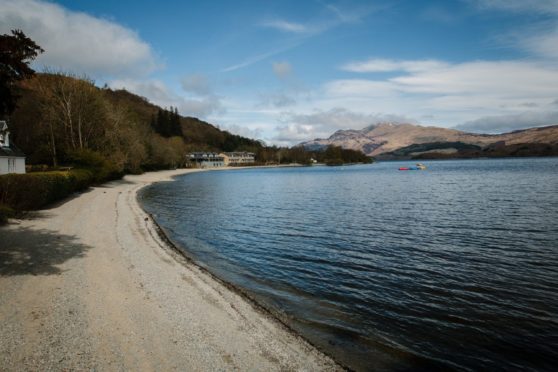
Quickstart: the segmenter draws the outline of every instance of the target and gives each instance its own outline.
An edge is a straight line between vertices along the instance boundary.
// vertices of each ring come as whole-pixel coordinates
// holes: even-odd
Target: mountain
[[[490,148],[503,148],[525,144],[535,144],[558,145],[558,125],[520,130],[502,134],[481,134],[469,133],[453,129],[437,127],[431,127],[409,124],[387,123],[381,123],[358,130],[339,130],[326,139],[317,139],[301,143],[305,148],[313,150],[332,145],[355,150],[360,150],[370,156],[377,156],[381,154],[392,154],[397,150],[411,147],[408,151],[398,155],[404,156],[414,156],[426,152],[450,154]],[[428,145],[421,148],[416,148],[413,153],[411,145]]]

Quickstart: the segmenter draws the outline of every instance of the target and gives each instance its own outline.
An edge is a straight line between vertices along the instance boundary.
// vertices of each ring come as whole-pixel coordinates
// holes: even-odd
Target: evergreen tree
[[[171,124],[170,119],[170,113],[169,111],[166,107],[163,111],[162,130],[162,136],[166,137],[170,137],[172,134]]]
[[[22,80],[33,76],[35,71],[28,65],[44,50],[29,38],[20,30],[11,30],[12,35],[0,35],[0,117],[11,114],[14,110],[16,106],[17,95],[14,94],[13,89],[15,83]]]
[[[155,131],[157,131],[157,119],[156,114],[152,114],[151,117],[150,124],[151,128]]]
[[[163,130],[164,126],[163,123],[164,119],[163,110],[160,108],[159,107],[157,114],[156,123],[155,128],[154,128],[157,133],[163,135]]]
[[[180,122],[180,115],[179,115],[177,107],[175,107],[173,112],[172,113],[172,119],[173,135],[178,136],[182,136],[182,130]]]

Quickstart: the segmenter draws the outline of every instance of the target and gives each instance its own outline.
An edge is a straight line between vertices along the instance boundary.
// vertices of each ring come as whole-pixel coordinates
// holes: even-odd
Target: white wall
[[[25,158],[16,158],[16,169],[15,173],[19,173],[21,174],[26,173],[25,164]]]
[[[1,157],[0,158],[0,174],[17,173],[25,173],[25,158]],[[15,169],[10,169],[10,159],[11,161],[16,160],[12,164],[16,163],[15,164]]]
[[[8,172],[8,158],[6,157],[0,157],[0,175],[3,174],[7,174]]]

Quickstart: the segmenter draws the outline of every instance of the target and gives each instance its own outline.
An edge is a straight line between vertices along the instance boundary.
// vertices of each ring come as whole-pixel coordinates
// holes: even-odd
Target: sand
[[[176,253],[159,235],[156,226],[136,202],[137,190],[151,182],[167,180],[188,170],[145,173],[138,176],[126,176],[123,180],[92,188],[57,205],[0,228],[0,370],[92,370],[129,371],[170,370],[193,371],[222,370],[340,370],[333,361],[246,299]]]

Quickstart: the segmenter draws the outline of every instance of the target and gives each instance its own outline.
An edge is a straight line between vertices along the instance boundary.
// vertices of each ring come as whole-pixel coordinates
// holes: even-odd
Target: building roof
[[[18,148],[14,145],[10,143],[10,147],[4,147],[0,146],[0,157],[25,157],[25,154]]]
[[[224,154],[228,156],[238,157],[249,156],[255,156],[255,154],[250,152],[225,152]]]
[[[0,157],[25,157],[25,154],[16,146],[10,140],[10,146],[8,147],[4,146],[0,146]],[[8,127],[6,121],[1,120],[3,121],[0,121],[0,132],[6,132],[8,131]]]
[[[223,157],[219,154],[212,152],[195,152],[188,154],[188,155],[190,159],[198,160],[217,161],[224,161]]]

